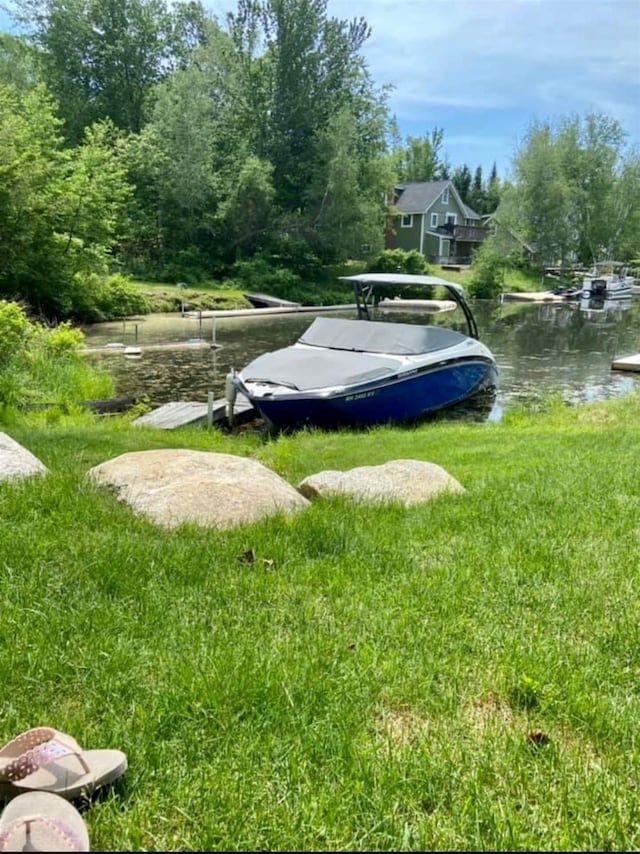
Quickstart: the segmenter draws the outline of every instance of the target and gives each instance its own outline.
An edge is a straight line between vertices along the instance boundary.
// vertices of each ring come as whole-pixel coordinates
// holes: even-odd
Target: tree
[[[164,0],[16,0],[19,21],[31,29],[31,38],[39,49],[43,77],[58,103],[60,115],[65,121],[64,132],[68,142],[81,142],[84,128],[95,121],[108,118],[119,128],[136,133],[143,127],[148,113],[153,86],[184,61],[192,44],[197,43],[205,14],[198,3],[178,4],[170,11]]]
[[[434,128],[430,135],[426,134],[422,137],[408,136],[405,144],[396,154],[396,167],[399,180],[403,182],[425,182],[437,180],[443,177],[442,171],[443,165],[440,154],[443,142],[443,129]]]
[[[369,112],[377,110],[385,95],[376,93],[359,52],[369,35],[369,29],[364,19],[355,19],[349,22],[327,17],[327,0],[240,0],[237,12],[229,16],[230,31],[238,56],[239,66],[247,94],[247,102],[254,111],[250,117],[252,129],[262,127],[262,131],[253,135],[256,155],[272,164],[278,205],[284,212],[304,214],[304,193],[315,173],[316,147],[320,133],[343,107],[350,108],[361,127],[366,123]]]
[[[598,259],[610,258],[629,246],[622,238],[627,223],[635,219],[634,212],[640,203],[634,165],[637,155],[624,149],[625,133],[617,121],[600,114],[588,114],[582,119],[574,117],[562,119],[555,124],[533,124],[514,160],[515,181],[512,203],[526,237],[537,244],[544,261],[564,263],[573,259],[587,265]]]
[[[0,83],[14,86],[19,90],[24,90],[34,85],[38,80],[38,59],[37,52],[24,38],[6,33],[0,33]]]
[[[78,294],[91,272],[106,273],[109,255],[122,225],[121,216],[128,189],[117,136],[109,123],[97,125],[87,130],[83,145],[72,151],[64,149],[59,120],[55,115],[55,105],[42,83],[22,93],[12,87],[0,86],[0,295],[24,299],[45,315],[63,317],[73,314]]]
[[[384,209],[381,201],[386,184],[384,167],[379,163],[377,170],[369,169],[358,153],[358,126],[355,118],[346,107],[331,118],[326,129],[319,133],[316,173],[305,196],[305,207],[315,213],[309,241],[320,257],[326,260],[345,260],[351,257],[362,257],[363,245],[368,247],[367,254],[381,249],[384,220]]]
[[[472,180],[471,172],[466,163],[461,166],[455,168],[452,175],[452,180],[462,200],[465,204],[469,204],[469,198]]]

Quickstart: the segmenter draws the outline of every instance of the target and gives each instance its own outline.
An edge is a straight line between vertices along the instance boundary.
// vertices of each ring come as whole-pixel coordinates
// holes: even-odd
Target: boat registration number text
[[[374,391],[367,391],[369,392],[364,392],[347,396],[345,397],[345,401],[348,402],[362,399],[372,397],[377,393]]]

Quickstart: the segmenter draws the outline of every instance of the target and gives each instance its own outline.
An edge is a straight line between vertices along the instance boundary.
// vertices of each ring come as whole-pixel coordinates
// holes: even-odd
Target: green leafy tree
[[[589,114],[583,118],[564,118],[554,124],[533,124],[514,160],[515,179],[510,204],[526,237],[537,244],[544,262],[565,263],[573,260],[585,264],[622,253],[622,260],[632,251],[633,240],[627,239],[635,221],[640,199],[636,177],[637,153],[625,149],[626,135],[617,121],[600,114]]]
[[[108,260],[122,224],[121,217],[124,200],[129,190],[116,136],[108,123],[87,129],[84,144],[73,150],[64,149],[54,103],[42,85],[38,85],[20,94],[14,87],[0,86],[0,296],[23,298],[45,315],[63,317],[73,314],[78,289],[82,287],[83,277],[91,272],[106,272]]]
[[[0,32],[0,83],[13,86],[20,91],[35,85],[39,78],[38,61],[37,51],[22,37]]]
[[[426,134],[422,137],[408,136],[404,145],[396,152],[394,157],[398,180],[405,182],[425,182],[437,180],[443,178],[443,165],[441,154],[444,134],[442,129],[434,128],[430,134]]]
[[[305,197],[305,205],[309,212],[316,210],[309,241],[322,259],[340,261],[361,256],[381,249],[384,220],[383,193],[386,183],[384,167],[379,163],[377,169],[367,169],[358,151],[358,129],[355,116],[346,108],[333,116],[326,129],[319,133],[316,181],[312,181]]]
[[[16,0],[18,18],[29,31],[33,43],[38,47],[43,77],[58,103],[67,141],[80,143],[85,127],[98,120],[109,119],[119,128],[138,133],[145,123],[153,87],[184,60],[194,43],[198,43],[205,15],[198,3],[178,4],[170,10],[164,0]]]
[[[452,175],[452,180],[462,200],[465,204],[469,204],[470,193],[472,181],[472,175],[467,163],[455,168]]]

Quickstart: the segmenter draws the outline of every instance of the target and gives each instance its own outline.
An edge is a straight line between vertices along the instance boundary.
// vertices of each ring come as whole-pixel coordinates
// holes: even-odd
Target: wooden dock
[[[282,307],[298,308],[301,303],[282,299],[267,294],[257,293],[244,293],[244,296],[255,308]]]
[[[207,425],[209,417],[209,406],[207,402],[189,401],[176,401],[164,404],[131,422],[135,426],[145,426],[169,430],[187,426]],[[242,395],[238,394],[234,406],[234,423],[239,424],[248,422],[257,416],[257,412],[248,399]],[[227,401],[225,397],[218,400],[214,400],[211,412],[212,425],[227,425]]]
[[[640,370],[640,354],[636,354],[630,356],[618,358],[613,360],[611,366],[611,370],[639,372]]]
[[[185,341],[138,345],[125,345],[122,343],[112,343],[101,346],[83,348],[80,352],[84,354],[99,353],[120,353],[125,356],[130,356],[141,355],[145,352],[166,350],[165,351],[189,349],[221,349],[222,345],[200,338],[192,338]]]
[[[264,316],[291,313],[317,313],[337,311],[346,311],[358,309],[356,303],[352,304],[345,304],[321,306],[282,306],[266,308],[237,309],[225,310],[184,310],[183,317],[190,319],[197,319],[254,316]]]

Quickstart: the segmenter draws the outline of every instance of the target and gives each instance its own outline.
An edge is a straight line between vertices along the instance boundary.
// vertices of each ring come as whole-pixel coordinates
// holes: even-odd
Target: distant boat
[[[266,308],[287,307],[291,308],[300,306],[300,303],[281,299],[267,294],[255,293],[245,293],[244,296],[255,308]]]
[[[354,286],[359,319],[316,318],[303,335],[293,345],[262,355],[247,365],[233,380],[234,387],[248,398],[264,419],[281,429],[307,425],[325,427],[348,425],[370,425],[411,421],[469,399],[477,394],[495,389],[498,373],[495,358],[487,347],[479,341],[477,327],[461,286],[436,277],[401,274],[370,273],[341,278]],[[468,335],[443,326],[419,325],[369,320],[375,287],[408,286],[444,287],[465,315]]]
[[[588,299],[599,298],[608,300],[615,299],[625,299],[632,296],[635,278],[626,274],[626,266],[620,262],[609,261],[596,263],[593,268],[583,280],[582,299]]]

